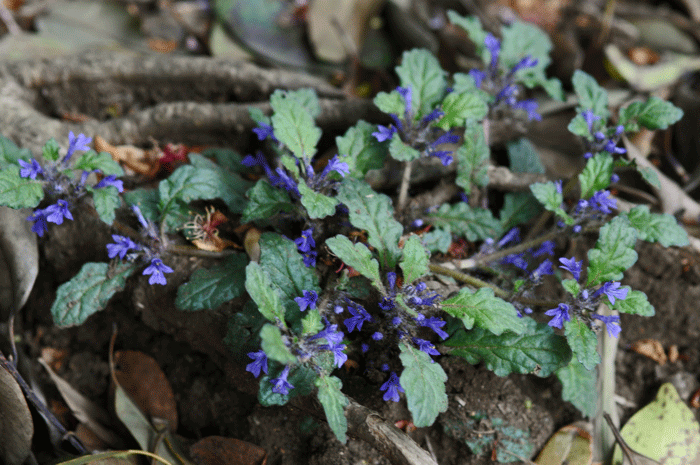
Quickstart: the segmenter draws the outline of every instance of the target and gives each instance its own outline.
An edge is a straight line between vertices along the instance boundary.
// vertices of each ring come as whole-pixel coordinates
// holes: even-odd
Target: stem
[[[614,425],[619,427],[619,417],[615,402],[615,361],[617,350],[618,339],[610,336],[605,328],[598,335],[598,351],[602,359],[597,368],[597,404],[596,415],[593,421],[593,457],[595,461],[605,461],[611,455],[615,442],[614,434],[611,429],[606,427],[605,414],[609,414]],[[601,304],[598,310],[599,314],[607,316],[614,315],[607,305]]]
[[[398,211],[401,212],[403,211],[407,203],[408,191],[410,183],[410,179],[412,170],[413,161],[405,162],[399,193],[398,202]]]
[[[484,281],[472,276],[435,264],[429,264],[430,271],[434,273],[449,276],[457,280],[476,287],[481,288],[487,287],[492,289],[497,297],[505,298],[509,295],[506,291],[490,283]]]
[[[534,247],[548,240],[551,240],[562,234],[561,231],[552,231],[548,233],[533,239],[528,240],[517,245],[486,255],[474,259],[474,264],[476,265],[489,262],[496,261],[509,255],[522,252]]]

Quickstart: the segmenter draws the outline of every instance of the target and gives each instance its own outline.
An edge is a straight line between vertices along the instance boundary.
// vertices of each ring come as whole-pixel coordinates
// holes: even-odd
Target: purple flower
[[[109,175],[105,177],[95,185],[95,188],[103,188],[108,186],[112,186],[117,188],[118,192],[123,192],[123,180],[117,180],[115,175]]]
[[[570,321],[569,310],[570,309],[569,305],[561,303],[557,308],[546,311],[545,314],[546,315],[554,317],[548,323],[549,326],[561,329],[565,321]]]
[[[593,132],[593,126],[594,122],[601,119],[601,117],[594,114],[592,110],[591,109],[587,109],[581,113],[588,127],[589,131],[589,132]]]
[[[412,111],[412,91],[411,87],[397,87],[396,90],[403,98],[405,103],[405,115],[409,115]]]
[[[530,55],[527,55],[518,62],[511,70],[508,74],[512,75],[516,73],[522,69],[534,67],[538,64],[538,60]]]
[[[612,154],[622,154],[626,153],[626,149],[625,149],[621,147],[617,147],[617,144],[615,140],[611,139],[604,145],[604,150],[607,151]]]
[[[475,69],[471,69],[468,73],[474,80],[477,88],[481,87],[481,85],[483,81],[487,77],[485,73],[483,71]]]
[[[344,320],[344,324],[345,324],[349,332],[352,332],[356,327],[359,332],[360,331],[364,322],[373,320],[371,316],[363,307],[359,306],[359,304],[357,308],[349,305],[348,309],[353,316],[350,318]]]
[[[440,338],[444,340],[448,337],[448,333],[447,333],[440,328],[446,325],[445,321],[438,317],[431,317],[429,318],[424,318],[417,321],[419,326],[427,327],[433,330]]]
[[[246,366],[246,371],[251,372],[256,378],[260,375],[261,369],[266,375],[268,372],[268,363],[266,353],[262,350],[255,352],[251,352],[246,355],[254,360]]]
[[[148,223],[144,217],[140,209],[137,205],[132,205],[131,208],[135,215],[136,215],[139,222],[143,228],[147,229],[149,228],[149,224]]]
[[[444,112],[442,111],[438,108],[437,108],[433,110],[421,120],[421,123],[425,125],[431,122],[444,116]]]
[[[395,372],[392,372],[389,378],[380,388],[381,391],[386,391],[382,399],[385,401],[393,400],[392,401],[396,402],[400,401],[399,392],[405,392],[403,388],[401,387],[399,379]]]
[[[448,166],[452,163],[453,159],[454,158],[450,155],[454,152],[450,151],[433,151],[435,152],[430,152],[430,155],[435,157],[441,160],[443,166]]]
[[[43,170],[41,166],[36,159],[32,158],[29,163],[21,159],[17,160],[19,164],[22,168],[20,171],[20,176],[23,178],[30,178],[31,180],[35,180],[38,174],[44,174]]]
[[[344,352],[346,345],[342,344],[336,344],[332,345],[325,345],[321,347],[329,350],[334,354],[334,363],[336,367],[341,368],[346,361],[347,361],[348,357]]]
[[[592,207],[597,210],[605,214],[613,213],[611,209],[617,209],[616,200],[610,196],[610,191],[606,190],[602,190],[594,193],[589,202]]]
[[[143,271],[142,275],[151,275],[149,279],[149,285],[158,284],[165,285],[166,281],[164,273],[172,273],[173,269],[164,264],[160,258],[155,257],[151,259],[151,264]]]
[[[341,175],[344,179],[344,176],[349,173],[349,165],[345,162],[341,161],[336,154],[332,159],[330,159],[326,166],[320,175],[320,178],[323,179],[332,171],[334,171]]]
[[[397,276],[395,272],[387,272],[386,276],[389,287],[390,292],[393,292],[396,284]]]
[[[519,254],[510,254],[503,258],[501,262],[505,264],[511,264],[523,270],[527,270],[528,266],[527,262],[524,258],[524,252]]]
[[[618,282],[605,282],[596,294],[604,293],[609,299],[611,305],[614,305],[616,299],[625,300],[628,294],[629,290],[628,288],[621,288],[621,284]]]
[[[52,204],[44,210],[46,216],[46,220],[59,225],[63,223],[64,218],[66,219],[73,220],[72,215],[68,207],[68,202],[62,199],[59,199],[56,204]]]
[[[502,239],[497,243],[498,247],[502,247],[511,242],[516,243],[520,242],[520,236],[519,232],[520,232],[518,227],[514,227],[504,235]]]
[[[583,262],[582,260],[577,262],[573,256],[570,260],[563,257],[558,261],[563,264],[559,267],[565,270],[571,272],[575,280],[579,280]]]
[[[532,273],[533,279],[537,280],[541,277],[545,275],[549,275],[553,274],[552,263],[549,259],[545,259]]]
[[[387,127],[385,126],[378,125],[378,130],[372,134],[378,142],[383,142],[388,140],[392,138],[394,133],[397,131],[395,127],[391,125]]]
[[[424,352],[429,355],[440,355],[439,351],[437,351],[434,345],[430,342],[426,340],[418,338],[413,338],[413,342],[418,345],[419,350]]]
[[[386,296],[381,298],[381,300],[378,305],[382,310],[387,311],[392,310],[395,306],[395,302],[393,298]]]
[[[611,176],[610,181],[611,183],[615,183],[619,182],[620,178],[616,173],[613,173]]]
[[[402,323],[402,319],[399,317],[397,316],[392,318],[391,322],[393,326],[398,326]]]
[[[33,221],[34,223],[31,228],[31,231],[36,233],[39,237],[43,237],[43,233],[47,231],[46,215],[45,210],[41,209],[35,211],[26,219],[29,221]]]
[[[365,343],[362,343],[361,346],[361,351],[363,354],[367,352],[369,349],[369,345]]]
[[[316,251],[309,251],[311,252],[304,253],[303,256],[303,261],[304,265],[308,268],[311,267],[315,267],[316,263],[317,253]]]
[[[313,228],[309,228],[301,232],[301,236],[294,241],[296,245],[299,252],[310,252],[316,246],[315,242],[313,238]]]
[[[284,395],[288,395],[290,390],[294,388],[287,380],[289,374],[290,368],[287,364],[282,372],[278,378],[271,379],[270,383],[274,384],[272,392]]]
[[[380,332],[376,332],[372,334],[371,338],[376,341],[383,339],[383,334]]]
[[[258,123],[258,127],[254,128],[253,131],[256,134],[259,141],[263,141],[269,137],[276,142],[277,140],[274,135],[272,126],[264,123]]]
[[[273,186],[282,187],[291,193],[296,195],[298,198],[300,195],[296,181],[289,176],[283,168],[279,167],[275,171],[277,175],[270,173],[268,175]]]
[[[523,110],[527,112],[528,118],[531,121],[542,121],[542,116],[537,112],[538,106],[537,102],[533,99],[525,99],[527,100],[522,100],[513,104],[513,108]]]
[[[67,163],[75,151],[81,150],[82,151],[86,151],[91,150],[87,144],[92,143],[92,138],[90,138],[81,133],[76,137],[71,130],[69,133],[69,147],[67,153],[63,159],[63,164]]]
[[[493,34],[489,33],[485,38],[484,43],[486,47],[489,51],[491,55],[491,59],[490,66],[493,71],[495,71],[497,67],[501,44],[500,41]]]
[[[307,308],[314,309],[316,308],[316,303],[318,299],[318,295],[315,291],[311,291],[303,290],[303,297],[296,297],[294,300],[299,306],[302,312],[306,310]]]
[[[605,323],[608,334],[612,337],[617,338],[621,332],[620,321],[620,317],[612,315],[608,316],[599,315],[593,312],[591,315],[592,318],[597,319]]]
[[[330,344],[339,344],[342,342],[344,335],[341,331],[338,331],[338,324],[331,324],[333,325],[328,325],[321,331],[308,339],[315,340],[321,338],[325,339]]]
[[[538,249],[532,252],[532,257],[538,257],[545,254],[550,256],[554,255],[554,251],[555,243],[552,241],[544,241]]]
[[[115,243],[106,244],[107,249],[109,258],[112,259],[118,256],[123,260],[130,249],[139,250],[139,245],[127,237],[118,235],[111,235]]]

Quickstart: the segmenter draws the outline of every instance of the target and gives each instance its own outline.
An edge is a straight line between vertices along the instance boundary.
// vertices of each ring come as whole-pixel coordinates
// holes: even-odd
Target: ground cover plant
[[[106,246],[111,263],[88,263],[59,289],[51,310],[56,326],[79,325],[104,307],[133,274],[147,275],[150,286],[164,285],[173,271],[167,260],[172,253],[207,253],[225,255],[217,266],[196,271],[178,290],[175,304],[184,311],[212,311],[224,303],[247,294],[251,300],[230,320],[227,341],[233,354],[248,357],[246,370],[259,380],[258,401],[264,405],[283,405],[296,396],[315,396],[322,406],[336,439],[345,443],[349,424],[344,411],[350,401],[343,391],[343,366],[360,361],[385,402],[406,402],[415,427],[431,426],[448,405],[445,387],[447,376],[438,357],[461,357],[474,364],[482,362],[499,376],[525,372],[541,377],[556,375],[564,386],[563,395],[587,416],[597,415],[589,387],[595,382],[599,338],[616,338],[623,329],[617,312],[650,317],[655,313],[644,292],[620,284],[625,272],[637,261],[637,240],[678,247],[689,243],[685,232],[671,215],[653,213],[644,205],[620,212],[610,187],[621,171],[637,171],[648,183],[657,183],[653,173],[626,159],[621,140],[641,128],[664,129],[678,121],[683,113],[671,103],[652,97],[611,112],[606,91],[584,72],[576,71],[571,82],[578,99],[577,114],[567,128],[582,140],[585,168],[572,179],[533,183],[528,192],[508,193],[495,201],[488,186],[489,128],[499,122],[539,120],[537,102],[524,97],[529,89],[542,89],[553,99],[564,98],[560,82],[545,76],[551,46],[547,36],[532,25],[516,22],[502,29],[500,39],[484,31],[478,19],[450,13],[452,23],[468,32],[484,65],[467,73],[447,73],[428,50],[407,50],[396,70],[401,85],[393,91],[379,93],[373,101],[391,123],[379,126],[360,121],[336,140],[337,155],[319,158],[317,150],[322,133],[314,121],[321,109],[313,90],[275,91],[270,98],[271,115],[251,109],[260,150],[243,157],[228,150],[209,149],[191,157],[154,188],[124,189],[121,167],[108,154],[92,152],[88,135],[71,133],[65,155],[54,140],[47,142],[40,158],[6,143],[0,182],[0,203],[11,208],[31,208],[32,231],[42,237],[52,224],[70,221],[82,202],[93,205],[101,220],[114,226],[113,242]],[[410,207],[411,174],[428,163],[457,167],[455,181],[462,194],[424,210]],[[229,216],[251,226],[246,252],[222,252],[218,229]],[[400,163],[402,174],[397,192],[376,192],[364,179],[369,172],[392,161]],[[509,151],[512,172],[542,172],[536,154],[523,143]],[[582,256],[564,254],[554,239],[595,234],[595,245]],[[431,259],[446,253],[457,239],[469,245],[470,252],[456,269]],[[454,290],[427,280],[432,275],[444,276]],[[179,244],[183,235],[193,246]],[[126,220],[116,220],[120,208]]]

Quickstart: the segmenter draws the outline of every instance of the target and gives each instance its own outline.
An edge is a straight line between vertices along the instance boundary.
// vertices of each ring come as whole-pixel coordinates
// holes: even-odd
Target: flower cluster
[[[439,119],[445,114],[437,108],[417,122],[412,108],[412,87],[397,87],[396,91],[401,95],[405,104],[405,109],[402,118],[395,114],[390,114],[395,124],[387,126],[378,126],[378,130],[371,134],[380,142],[391,140],[396,133],[400,139],[426,156],[432,156],[440,159],[445,167],[453,161],[452,151],[439,150],[440,145],[458,142],[460,138],[457,134],[434,127],[430,124]]]
[[[317,253],[315,250],[316,244],[313,235],[313,228],[309,228],[302,231],[301,236],[294,240],[298,251],[303,257],[303,262],[306,267],[314,267],[316,264]]]
[[[613,128],[605,128],[597,121],[601,121],[601,117],[594,114],[592,110],[588,109],[582,112],[581,115],[584,119],[588,127],[590,136],[584,139],[584,143],[587,148],[583,158],[590,158],[597,152],[605,151],[613,155],[626,153],[625,149],[617,146],[625,130],[624,125],[619,125]]]

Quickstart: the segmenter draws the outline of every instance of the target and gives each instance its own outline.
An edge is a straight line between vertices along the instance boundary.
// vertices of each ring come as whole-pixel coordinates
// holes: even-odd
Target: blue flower
[[[31,228],[31,231],[36,233],[39,237],[43,237],[43,233],[47,231],[46,215],[45,210],[41,209],[37,209],[26,219],[29,221],[33,221],[34,223]]]
[[[272,126],[264,123],[258,123],[258,127],[254,128],[253,131],[256,134],[259,141],[264,141],[266,138],[270,137],[273,141],[277,142],[277,139],[275,138]]]
[[[389,285],[389,291],[393,293],[396,284],[397,276],[395,272],[387,272],[386,276],[387,278],[387,282]]]
[[[444,112],[442,111],[438,108],[437,108],[433,110],[421,120],[421,123],[425,125],[444,116]]]
[[[288,395],[290,390],[295,387],[286,380],[289,374],[290,368],[287,364],[282,372],[278,378],[271,379],[270,383],[274,384],[272,392],[284,395]]]
[[[527,113],[529,121],[542,121],[542,116],[537,112],[538,106],[537,102],[533,99],[526,99],[512,104],[513,108],[523,110]]]
[[[448,337],[448,333],[447,333],[440,328],[446,325],[445,321],[438,317],[431,317],[429,318],[424,318],[417,321],[419,326],[427,327],[433,330],[440,338],[444,340]]]
[[[408,115],[410,115],[412,111],[412,90],[410,86],[408,87],[397,87],[396,90],[403,98],[405,103],[405,114],[408,120]]]
[[[115,175],[109,175],[105,177],[95,185],[95,188],[101,188],[105,187],[110,186],[116,187],[119,193],[123,192],[123,180],[117,180]]]
[[[393,400],[391,401],[398,402],[400,399],[399,392],[405,392],[403,388],[401,387],[399,379],[395,372],[392,372],[389,378],[380,388],[381,391],[386,391],[382,399],[385,401]]]
[[[569,305],[561,303],[557,308],[546,311],[545,314],[546,315],[554,317],[548,323],[549,326],[561,329],[565,321],[570,321],[569,310],[570,309]]]
[[[541,277],[545,275],[549,275],[553,274],[552,264],[550,260],[546,258],[532,273],[533,280],[537,280]]]
[[[35,180],[38,174],[43,174],[44,172],[41,166],[36,159],[32,158],[29,163],[21,159],[17,160],[19,164],[22,168],[20,171],[20,176],[23,178],[30,178],[31,180]]]
[[[523,58],[510,70],[509,75],[513,75],[522,69],[531,68],[537,66],[538,62],[538,59],[534,58],[530,55],[528,55]]]
[[[538,257],[545,254],[550,256],[554,255],[554,251],[555,243],[552,241],[544,241],[538,249],[532,252],[532,257]]]
[[[136,215],[139,222],[143,228],[148,229],[149,229],[149,224],[145,218],[144,217],[140,209],[137,205],[132,205],[131,208],[135,215]]]
[[[527,262],[524,258],[524,253],[517,254],[510,254],[503,258],[501,262],[505,264],[511,264],[523,270],[527,270],[528,266]]]
[[[339,159],[338,155],[335,155],[327,164],[323,171],[322,171],[319,178],[323,179],[332,171],[334,171],[341,175],[344,179],[344,176],[349,173],[349,167],[348,163],[344,162]]]
[[[382,340],[384,336],[383,335],[381,332],[376,332],[372,334],[371,338],[376,341]]]
[[[296,181],[287,174],[285,170],[279,167],[274,171],[278,174],[275,175],[271,173],[268,176],[272,185],[278,187],[282,187],[291,193],[296,195],[298,198],[300,195]]]
[[[318,295],[315,291],[311,291],[303,290],[303,297],[296,297],[294,300],[299,306],[302,312],[306,310],[307,308],[314,309],[316,308],[316,303],[318,299]]]
[[[63,159],[63,164],[67,163],[75,151],[81,150],[82,151],[86,151],[91,150],[87,144],[92,143],[92,138],[90,138],[81,133],[76,137],[71,130],[69,133],[69,147],[67,153]]]
[[[502,247],[511,242],[516,243],[520,242],[520,231],[518,227],[514,227],[505,234],[501,240],[497,243],[498,247]]]
[[[388,140],[392,138],[394,134],[397,130],[394,126],[391,125],[387,127],[378,125],[378,130],[372,134],[378,142],[383,142]]]
[[[68,202],[62,199],[59,199],[56,204],[52,204],[44,210],[46,216],[46,220],[59,225],[63,223],[64,218],[66,219],[73,220],[72,215],[68,207]]]
[[[570,272],[571,272],[574,277],[578,282],[582,269],[583,260],[577,262],[573,256],[570,260],[563,257],[558,261],[563,264],[559,267]]]
[[[321,331],[308,339],[315,340],[321,338],[325,339],[330,344],[338,344],[342,342],[344,335],[342,331],[338,331],[338,324],[331,324],[333,325],[328,325]]]
[[[619,182],[620,178],[618,174],[614,173],[611,176],[610,181],[611,183],[615,183]]]
[[[349,332],[352,332],[356,327],[359,332],[360,331],[364,322],[373,320],[370,314],[362,307],[358,305],[357,309],[349,304],[348,309],[353,316],[350,318],[344,320],[344,324],[345,324]]]
[[[118,256],[123,260],[130,249],[138,250],[141,247],[129,238],[124,236],[116,235],[111,235],[115,243],[106,244],[107,249],[109,258],[112,259]]]
[[[303,261],[304,265],[308,268],[311,267],[315,267],[316,264],[317,252],[313,251],[309,251],[311,252],[304,253],[303,256]]]
[[[246,355],[254,360],[246,366],[246,371],[251,372],[256,378],[260,375],[261,369],[266,375],[268,372],[268,362],[266,354],[263,350],[260,350],[256,352],[251,352]]]
[[[488,33],[484,40],[484,44],[489,51],[491,56],[491,60],[490,65],[491,69],[495,71],[497,67],[501,44],[499,40],[492,34]]]
[[[299,252],[310,252],[316,246],[315,242],[313,238],[313,228],[309,228],[301,232],[301,236],[294,241],[296,245]]]
[[[589,132],[593,133],[593,126],[594,122],[601,119],[601,117],[594,114],[592,110],[591,109],[587,109],[581,113],[588,127],[589,131]]]
[[[605,214],[613,213],[611,209],[617,209],[616,200],[610,196],[610,191],[606,190],[602,190],[594,193],[589,202],[592,207],[597,210]]]
[[[453,159],[454,158],[450,155],[454,152],[450,151],[432,151],[434,152],[430,152],[430,156],[433,156],[437,158],[442,162],[443,166],[448,166],[452,163]]]
[[[164,273],[172,273],[173,269],[164,264],[160,258],[155,257],[151,259],[151,264],[143,271],[142,275],[151,275],[149,279],[149,285],[158,284],[165,285],[166,281]]]
[[[614,305],[616,299],[625,300],[628,294],[629,290],[628,288],[620,288],[621,284],[618,282],[606,282],[596,294],[603,293],[607,296],[609,300],[611,305]]]
[[[429,355],[440,355],[439,351],[437,351],[434,345],[430,342],[426,340],[418,338],[413,338],[413,342],[418,345],[419,350],[424,352]]]
[[[487,78],[486,74],[483,71],[475,69],[471,69],[468,73],[474,80],[477,88],[480,88],[483,81],[483,80]]]
[[[343,366],[343,364],[347,361],[348,357],[344,352],[346,345],[342,344],[333,344],[331,345],[325,345],[321,346],[321,348],[329,350],[333,353],[334,357],[334,362],[335,366],[339,368]]]
[[[620,321],[620,317],[615,315],[607,316],[599,315],[593,312],[591,315],[592,318],[597,319],[605,323],[608,334],[612,337],[617,338],[621,330]]]

